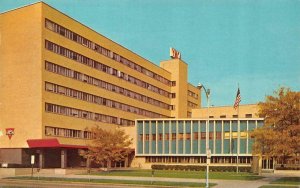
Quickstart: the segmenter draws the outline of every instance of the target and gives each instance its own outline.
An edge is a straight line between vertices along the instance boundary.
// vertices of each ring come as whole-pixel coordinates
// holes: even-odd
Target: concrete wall
[[[160,64],[161,67],[167,70],[172,73],[171,77],[172,81],[176,81],[176,85],[171,87],[171,92],[176,94],[175,98],[171,98],[171,104],[174,105],[175,109],[171,111],[171,116],[173,117],[182,118],[186,118],[188,110],[187,109],[187,100],[188,102],[187,94],[188,90],[187,73],[187,64],[182,61],[183,60],[177,59],[171,59],[173,60],[162,61]]]
[[[41,71],[42,67],[41,63],[41,49],[42,45],[41,36],[41,4],[34,4],[36,5],[29,6],[4,13],[1,14],[0,47],[0,113],[0,130],[3,132],[4,136],[0,137],[0,148],[24,148],[28,147],[26,140],[29,138],[41,138],[42,110],[41,102],[42,98],[41,77],[42,79]],[[6,135],[6,128],[14,128],[14,135],[9,139]]]
[[[228,106],[212,107],[209,108],[209,116],[214,116],[214,118],[219,118],[224,115],[227,117],[225,118],[232,118],[233,116],[238,114],[238,111],[233,108],[233,104],[232,106]],[[246,116],[246,114],[252,114],[252,118],[258,118],[258,105],[256,104],[250,104],[246,105],[240,105],[239,108],[239,118],[245,118]],[[192,112],[192,118],[207,118],[207,109],[205,106],[204,108],[198,109],[193,109]]]

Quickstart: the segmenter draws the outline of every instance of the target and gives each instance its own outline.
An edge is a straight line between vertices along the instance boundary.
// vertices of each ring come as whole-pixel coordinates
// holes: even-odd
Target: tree
[[[258,115],[265,118],[265,125],[261,128],[255,129],[251,135],[255,140],[253,147],[253,153],[263,155],[267,157],[271,157],[281,159],[282,163],[285,163],[287,158],[291,157],[295,158],[299,158],[300,150],[300,92],[294,92],[287,88],[280,88],[274,92],[274,96],[266,96],[266,101],[258,103],[259,109]]]
[[[107,130],[100,128],[97,126],[91,129],[92,134],[94,138],[88,146],[88,150],[86,151],[82,151],[81,155],[97,164],[107,164],[107,167],[109,167],[109,162],[116,161],[116,162],[124,160],[130,153],[133,150],[129,147],[132,143],[132,139],[129,138],[129,135],[126,135],[124,130],[122,130],[119,128],[111,130]]]

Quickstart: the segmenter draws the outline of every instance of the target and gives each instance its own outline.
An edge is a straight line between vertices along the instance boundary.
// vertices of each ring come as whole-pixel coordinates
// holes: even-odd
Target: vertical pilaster
[[[193,121],[190,121],[191,127],[190,133],[191,135],[190,134],[191,144],[191,154],[193,154],[193,144],[194,140],[193,142],[194,138],[194,132],[193,125]]]
[[[216,122],[217,121],[213,120],[213,154],[217,153],[216,152]]]
[[[172,125],[170,120],[169,123],[169,141],[168,139],[169,147],[169,154],[173,153],[172,152]]]
[[[159,136],[158,125],[158,121],[155,121],[156,125],[155,123],[156,131],[156,148],[155,153],[158,154],[158,144]]]
[[[201,144],[200,146],[201,142],[201,122],[202,121],[198,120],[198,154],[201,154]]]
[[[162,135],[163,133],[162,142],[162,154],[165,154],[165,120],[163,120],[162,123]]]
[[[248,150],[249,144],[249,120],[247,120],[247,124],[246,127],[247,125],[246,130],[247,131],[246,138],[246,154],[250,153],[249,152],[249,148]]]
[[[65,149],[61,149],[61,168],[66,168],[67,166],[67,150]]]
[[[230,120],[230,138],[229,136],[230,140],[229,142],[230,144],[229,143],[230,150],[230,154],[232,154],[233,153],[232,148],[233,150],[232,145],[232,120]]]
[[[143,138],[142,142],[143,146],[143,153],[141,154],[145,154],[145,135],[146,137],[145,132],[145,121],[143,121]]]
[[[179,146],[178,141],[178,131],[179,133],[178,126],[178,119],[176,122],[176,154],[178,154],[178,144]]]
[[[184,119],[183,124],[183,154],[187,154],[185,153],[186,151],[186,147],[185,149],[186,145],[186,122]]]
[[[152,133],[152,121],[149,121],[149,154],[153,154],[152,151],[152,138],[153,140]]]
[[[221,154],[224,154],[224,120],[222,120],[221,127]]]

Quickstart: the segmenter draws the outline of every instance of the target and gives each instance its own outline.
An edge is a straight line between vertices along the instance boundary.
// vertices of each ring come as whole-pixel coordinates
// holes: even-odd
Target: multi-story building
[[[78,149],[84,149],[91,138],[90,128],[97,125],[103,128],[112,129],[119,127],[126,127],[129,134],[135,135],[134,127],[135,119],[148,118],[191,118],[192,109],[200,107],[199,89],[188,83],[187,64],[177,57],[162,62],[158,66],[64,14],[42,2],[5,12],[0,14],[0,129],[2,133],[0,137],[0,163],[17,164],[21,166],[30,165],[30,156],[35,155],[36,163],[41,167],[62,167],[77,166],[85,162],[78,154]]]
[[[189,164],[206,165],[207,153],[211,153],[211,165],[222,166],[230,166],[234,165],[245,166],[250,166],[253,160],[252,147],[254,141],[249,133],[264,124],[264,119],[257,116],[258,109],[258,105],[241,105],[239,108],[239,113],[231,106],[203,108],[199,109],[193,109],[192,114],[192,118],[154,119],[138,119],[136,122],[136,136],[137,140],[136,145],[136,163],[144,168],[150,168],[152,164]],[[271,168],[272,161],[264,161],[264,168]],[[206,152],[208,148],[211,152]]]

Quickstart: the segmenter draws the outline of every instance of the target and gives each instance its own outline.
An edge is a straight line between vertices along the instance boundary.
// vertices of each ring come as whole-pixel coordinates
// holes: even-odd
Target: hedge
[[[153,165],[150,167],[154,170],[174,170],[191,171],[204,171],[206,170],[206,166],[192,165]],[[210,171],[219,172],[235,172],[236,170],[236,166],[210,166],[209,169]],[[251,167],[239,167],[239,171],[242,172],[251,172]]]
[[[277,167],[274,169],[279,170],[300,170],[300,167],[294,166],[296,167]]]

